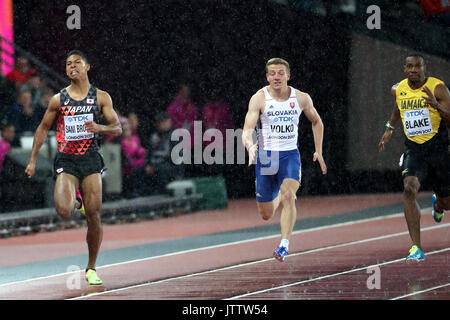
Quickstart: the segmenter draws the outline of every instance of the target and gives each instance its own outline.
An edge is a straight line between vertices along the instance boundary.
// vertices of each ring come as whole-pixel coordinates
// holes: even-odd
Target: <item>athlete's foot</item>
[[[284,261],[286,256],[288,253],[287,249],[285,247],[281,246],[280,246],[274,251],[273,256],[274,258],[281,262],[283,262]]]
[[[87,268],[85,275],[86,279],[90,285],[101,285],[102,283],[102,281],[98,276],[95,269],[89,268],[88,270]]]
[[[444,215],[444,211],[442,209],[442,212],[437,211],[435,206],[436,206],[437,197],[434,193],[432,196],[432,215],[436,223],[440,223],[441,222]]]
[[[424,252],[418,247],[419,246],[413,245],[409,252],[409,254],[406,258],[407,263],[408,262],[411,261],[415,261],[420,262],[425,260],[425,256]]]

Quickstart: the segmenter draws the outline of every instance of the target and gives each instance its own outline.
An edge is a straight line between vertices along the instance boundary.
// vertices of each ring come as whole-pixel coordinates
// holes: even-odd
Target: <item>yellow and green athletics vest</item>
[[[427,86],[433,94],[436,86],[439,84],[444,84],[444,82],[436,78],[428,77],[424,85],[418,89],[412,90],[408,84],[408,79],[401,80],[396,89],[396,100],[400,113],[406,138],[418,144],[423,144],[435,136],[438,132],[441,121],[441,117],[438,111],[434,108],[428,105],[422,97],[427,95],[422,90],[424,86]]]

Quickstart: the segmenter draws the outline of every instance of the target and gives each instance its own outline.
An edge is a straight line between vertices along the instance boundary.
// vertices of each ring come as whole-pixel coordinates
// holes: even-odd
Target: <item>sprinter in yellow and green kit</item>
[[[444,82],[436,78],[425,76],[425,59],[420,55],[413,54],[406,57],[404,69],[407,78],[396,84],[392,88],[392,93],[396,99],[396,103],[390,118],[386,124],[386,129],[378,145],[379,152],[383,151],[385,145],[389,140],[397,122],[401,119],[406,139],[405,140],[406,150],[401,159],[402,174],[404,189],[404,212],[410,236],[413,244],[409,254],[406,258],[407,261],[425,261],[425,255],[422,249],[420,235],[420,208],[415,198],[426,176],[430,179],[434,193],[432,197],[432,212],[434,220],[439,223],[443,218],[444,210],[450,210],[450,165],[449,140],[447,126],[450,122],[450,93]]]

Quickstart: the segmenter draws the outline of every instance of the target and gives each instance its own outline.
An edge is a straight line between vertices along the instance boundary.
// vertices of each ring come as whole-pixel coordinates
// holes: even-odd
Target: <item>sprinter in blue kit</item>
[[[300,116],[303,112],[312,125],[315,149],[312,161],[318,161],[323,175],[328,171],[322,153],[323,131],[324,127],[320,117],[315,108],[309,95],[287,85],[290,75],[290,68],[288,62],[280,58],[272,58],[266,64],[266,78],[269,84],[256,92],[250,100],[243,130],[242,141],[249,154],[249,165],[255,163],[256,187],[256,198],[258,210],[264,220],[268,220],[273,217],[281,203],[282,209],[280,221],[281,231],[281,243],[272,255],[278,260],[283,262],[289,250],[289,242],[297,216],[297,212],[295,204],[296,194],[301,182],[301,163],[299,151],[297,146],[298,138],[298,128]],[[253,142],[253,134],[256,126],[257,140]]]

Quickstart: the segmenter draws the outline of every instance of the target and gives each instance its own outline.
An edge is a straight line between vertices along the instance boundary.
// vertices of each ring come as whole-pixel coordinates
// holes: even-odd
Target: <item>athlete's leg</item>
[[[102,188],[101,173],[95,173],[84,178],[82,182],[82,193],[86,216],[87,224],[87,237],[86,237],[89,253],[89,259],[87,269],[91,268],[94,269],[102,240],[103,232],[100,215],[102,204]]]
[[[287,178],[283,180],[280,188],[281,192],[281,202],[283,207],[280,220],[281,231],[281,235],[282,239],[290,240],[292,232],[297,216],[297,212],[295,203],[296,197],[296,193],[300,185],[298,181],[293,179]]]
[[[421,248],[420,229],[420,208],[416,200],[417,194],[420,188],[420,183],[418,178],[414,176],[408,176],[403,179],[404,189],[403,195],[404,201],[404,212],[410,236],[413,244]]]
[[[277,197],[273,200],[268,202],[257,202],[257,205],[258,211],[261,216],[264,220],[268,220],[272,218],[274,215],[279,206],[281,198],[281,193],[279,193]]]
[[[450,196],[444,197],[439,197],[439,195],[437,195],[436,198],[436,204],[435,206],[437,211],[441,212],[444,210],[450,210]]]
[[[79,182],[78,178],[72,175],[64,172],[57,175],[54,191],[54,196],[55,208],[57,212],[61,217],[65,218],[70,216],[74,209],[77,202],[75,198],[76,189],[79,187]]]

